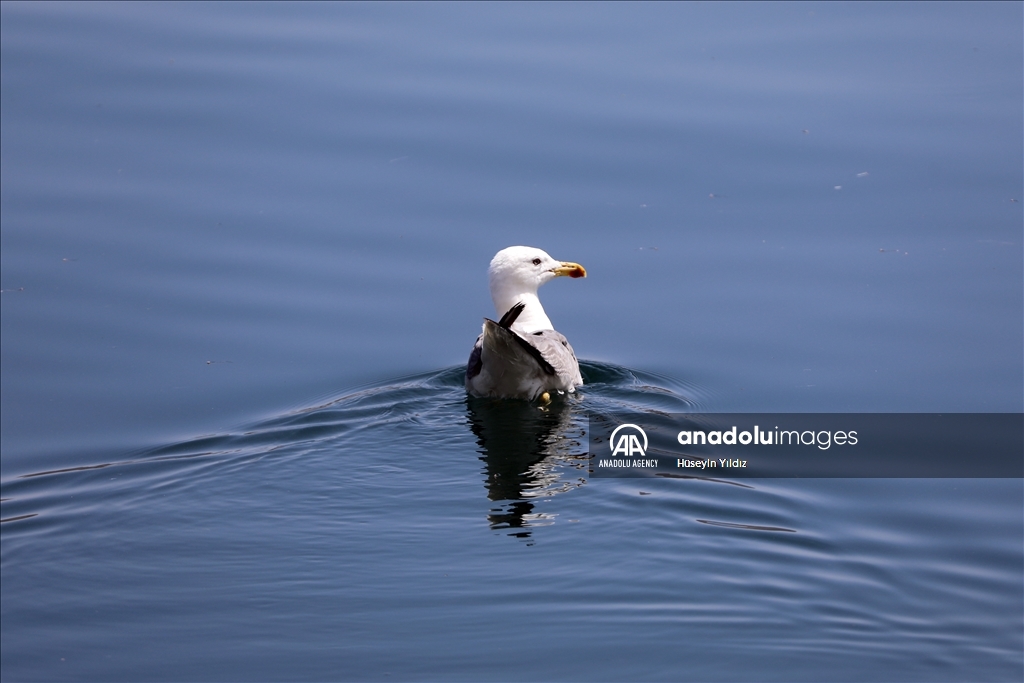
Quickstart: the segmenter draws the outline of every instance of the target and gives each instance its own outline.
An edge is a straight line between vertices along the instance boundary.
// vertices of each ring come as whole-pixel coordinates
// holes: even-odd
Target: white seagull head
[[[554,328],[540,303],[537,293],[539,287],[550,280],[560,276],[566,276],[574,278],[586,277],[586,270],[578,263],[557,261],[541,249],[524,246],[512,246],[499,251],[491,261],[489,269],[489,282],[492,299],[499,317],[517,303],[523,302],[526,306],[513,327],[527,333]]]

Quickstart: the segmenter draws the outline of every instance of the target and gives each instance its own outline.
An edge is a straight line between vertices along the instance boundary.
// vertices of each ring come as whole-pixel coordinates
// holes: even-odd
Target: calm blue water
[[[593,480],[586,475],[586,411],[741,412],[1019,412],[1024,410],[1024,9],[1018,4],[495,4],[453,5],[37,4],[0,4],[0,313],[0,551],[0,675],[7,680],[425,680],[1018,681],[1024,678],[1024,482],[995,480]],[[550,283],[540,293],[550,316],[584,360],[584,391],[552,408],[466,399],[460,369],[491,305],[485,266],[499,248],[530,244],[588,268],[588,279]]]

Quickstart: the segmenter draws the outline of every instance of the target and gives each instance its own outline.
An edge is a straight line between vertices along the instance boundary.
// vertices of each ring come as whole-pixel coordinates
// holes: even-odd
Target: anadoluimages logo
[[[609,446],[612,452],[612,456],[637,457],[644,457],[648,446],[647,436],[643,429],[633,424],[624,424],[619,426],[613,431],[609,440]]]

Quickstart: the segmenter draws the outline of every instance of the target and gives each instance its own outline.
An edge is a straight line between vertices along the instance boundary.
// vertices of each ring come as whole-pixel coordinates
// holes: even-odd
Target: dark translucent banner
[[[954,414],[591,414],[589,445],[591,477],[668,477],[725,479],[748,478],[1024,478],[1024,413]]]

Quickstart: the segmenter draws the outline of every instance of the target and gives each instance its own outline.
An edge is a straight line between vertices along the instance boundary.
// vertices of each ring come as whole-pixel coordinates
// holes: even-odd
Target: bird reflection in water
[[[491,508],[488,517],[491,529],[512,529],[511,536],[526,539],[531,537],[530,528],[553,523],[553,516],[536,510],[535,501],[581,486],[585,483],[588,458],[585,442],[587,423],[584,415],[573,405],[579,402],[575,396],[561,396],[546,406],[538,406],[536,402],[467,397],[467,412],[470,425],[479,445],[480,459],[485,463],[486,485],[489,500],[500,503],[499,507]]]

